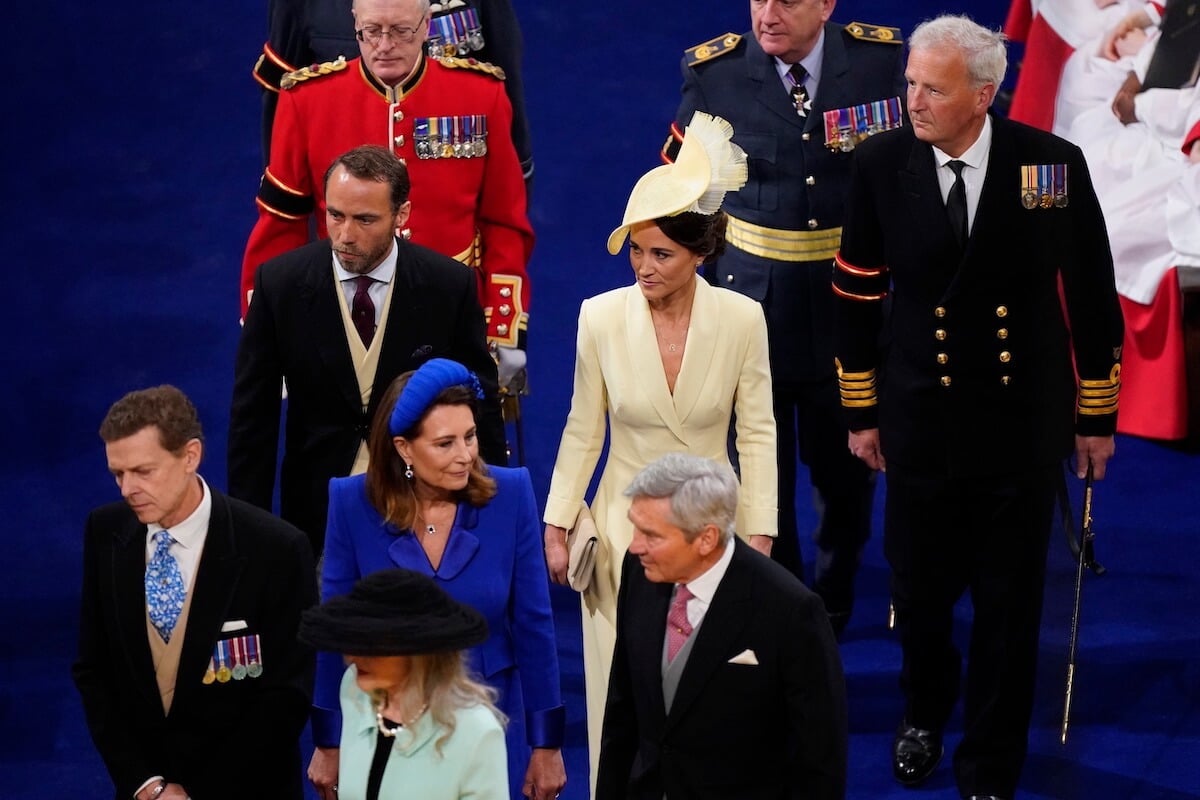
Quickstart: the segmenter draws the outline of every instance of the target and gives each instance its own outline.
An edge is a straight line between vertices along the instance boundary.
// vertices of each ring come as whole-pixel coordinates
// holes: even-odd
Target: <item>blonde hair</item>
[[[435,748],[439,756],[443,755],[442,748],[456,728],[456,711],[478,705],[485,707],[494,714],[502,727],[507,725],[507,718],[496,706],[498,691],[476,680],[466,669],[464,651],[450,651],[441,653],[410,655],[409,679],[404,692],[405,704],[409,707],[427,706],[427,712],[445,732],[435,740]],[[371,693],[374,703],[386,702],[386,691],[381,689]]]

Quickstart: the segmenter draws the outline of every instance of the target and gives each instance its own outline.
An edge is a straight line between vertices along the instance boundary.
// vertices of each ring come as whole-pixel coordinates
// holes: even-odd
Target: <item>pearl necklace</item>
[[[413,716],[406,721],[402,721],[394,727],[389,728],[385,722],[383,714],[384,703],[376,700],[374,704],[376,711],[375,716],[378,731],[384,736],[390,738],[394,738],[400,730],[406,727],[410,727],[428,708],[428,703],[423,704]]]

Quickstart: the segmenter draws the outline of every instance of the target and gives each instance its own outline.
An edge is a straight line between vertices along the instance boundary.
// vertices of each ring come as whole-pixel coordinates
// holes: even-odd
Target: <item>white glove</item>
[[[514,378],[526,368],[527,356],[525,351],[515,347],[507,346],[498,346],[495,351],[498,369],[498,377],[499,385],[502,390],[507,389]]]

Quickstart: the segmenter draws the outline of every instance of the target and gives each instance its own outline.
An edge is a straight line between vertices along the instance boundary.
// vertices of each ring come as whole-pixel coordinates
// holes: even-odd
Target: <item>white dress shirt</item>
[[[724,551],[716,563],[698,577],[684,584],[694,596],[688,601],[686,610],[689,622],[694,629],[700,625],[710,606],[716,591],[731,562],[735,544],[733,537],[724,546]]]
[[[992,134],[991,116],[986,116],[983,127],[977,139],[957,160],[964,162],[967,166],[961,171],[965,187],[967,204],[968,236],[972,229],[988,164]],[[937,175],[943,203],[947,200],[950,191],[955,181],[955,172],[948,166],[948,162],[954,159],[935,145],[932,149],[937,166]]]
[[[204,480],[198,475],[202,491],[202,498],[196,509],[185,519],[173,527],[167,529],[174,540],[169,549],[169,554],[174,557],[179,567],[183,584],[190,593],[206,537],[211,516],[212,504],[211,493]],[[152,557],[155,547],[154,536],[165,528],[155,522],[148,525],[146,543],[146,554],[147,564]]]
[[[385,303],[389,285],[395,274],[397,266],[398,251],[394,237],[391,248],[379,265],[365,275],[375,280],[368,288],[368,293],[374,305],[376,329],[380,328],[382,312]],[[332,259],[336,279],[339,283],[348,309],[353,310],[353,299],[357,291],[356,279],[361,276],[343,269],[335,252]]]

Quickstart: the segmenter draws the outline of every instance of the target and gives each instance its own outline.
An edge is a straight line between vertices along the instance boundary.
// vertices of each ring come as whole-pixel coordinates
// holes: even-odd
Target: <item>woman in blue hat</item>
[[[475,375],[455,361],[433,358],[417,370],[397,377],[382,398],[368,443],[370,459],[366,474],[332,480],[321,585],[323,600],[346,594],[361,576],[399,566],[430,576],[447,594],[483,613],[491,632],[487,640],[467,652],[468,667],[498,692],[497,705],[509,720],[506,736],[511,797],[553,800],[567,780],[560,752],[566,713],[561,703],[556,645],[539,520],[528,470],[486,466],[479,456],[476,432],[476,403],[481,395]],[[325,800],[336,800],[331,792],[340,725],[337,692],[343,665],[336,654],[320,653],[318,661],[313,720],[314,740],[318,748],[308,773]]]

